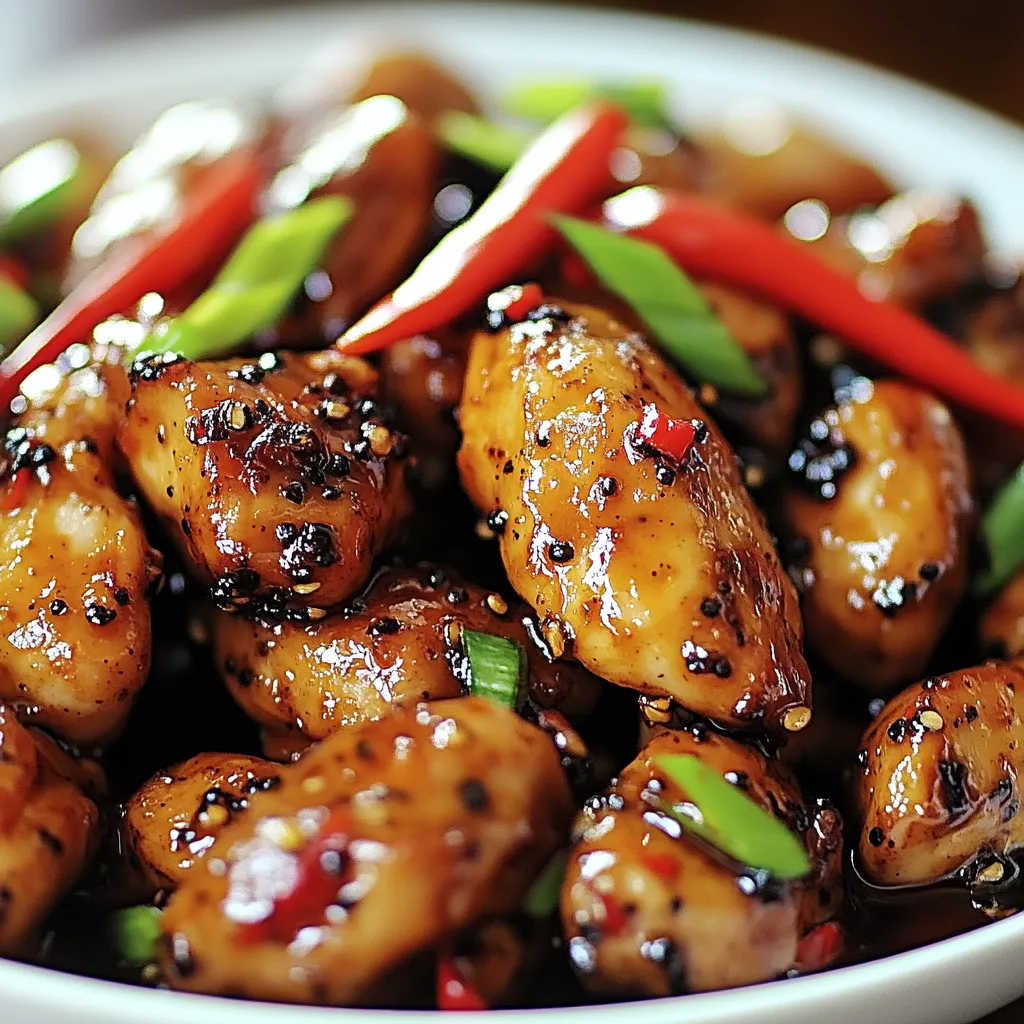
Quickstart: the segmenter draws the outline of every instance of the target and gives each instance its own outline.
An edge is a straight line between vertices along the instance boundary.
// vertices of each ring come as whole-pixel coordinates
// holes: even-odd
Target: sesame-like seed
[[[275,843],[282,849],[289,852],[294,852],[302,846],[303,836],[300,828],[296,823],[289,821],[280,821],[275,829],[272,838]]]
[[[560,621],[554,618],[548,618],[541,624],[541,631],[545,641],[551,651],[553,658],[558,659],[562,657],[565,651],[565,639],[561,627]]]
[[[493,593],[487,596],[486,602],[491,611],[498,615],[503,615],[507,613],[508,609],[508,604],[500,595]]]
[[[337,421],[345,418],[351,413],[351,408],[347,403],[331,399],[324,402],[322,406],[323,415],[327,420]]]
[[[244,403],[237,402],[232,403],[228,417],[228,423],[231,428],[236,431],[241,431],[249,429],[252,425],[253,421],[252,412]]]
[[[944,721],[939,713],[931,709],[927,709],[920,712],[918,716],[920,722],[928,731],[938,731],[942,729],[944,725]]]
[[[373,425],[367,432],[367,437],[371,449],[375,455],[381,458],[385,457],[390,454],[394,446],[395,440],[391,432],[385,427],[381,425]]]
[[[977,881],[987,884],[995,884],[1001,882],[1005,873],[1005,869],[1003,865],[1000,861],[995,861],[979,872],[977,876]]]
[[[671,708],[673,700],[669,697],[651,697],[641,696],[639,701],[641,713],[648,723],[654,725],[667,723],[672,716]]]
[[[298,595],[303,596],[316,592],[321,586],[321,582],[311,582],[307,583],[300,583],[296,584],[291,587],[292,592]]]
[[[457,646],[460,640],[462,631],[462,627],[460,623],[456,621],[451,621],[445,625],[444,630],[447,643],[452,647]]]
[[[322,791],[326,788],[326,780],[321,776],[312,776],[303,780],[301,785],[304,792],[312,794],[318,793]]]
[[[717,389],[713,385],[705,383],[701,386],[699,396],[701,404],[706,406],[715,404],[719,397]]]
[[[216,828],[226,824],[230,816],[228,809],[220,804],[211,804],[200,814],[199,819],[202,824]]]
[[[790,732],[798,732],[807,726],[811,719],[811,710],[805,706],[798,706],[787,709],[783,717],[783,725],[786,730]]]
[[[751,489],[756,489],[761,487],[765,484],[766,475],[763,467],[755,465],[748,465],[744,470],[744,478],[746,486]]]
[[[326,609],[317,607],[308,607],[306,613],[308,618],[314,621],[322,620],[327,614]]]

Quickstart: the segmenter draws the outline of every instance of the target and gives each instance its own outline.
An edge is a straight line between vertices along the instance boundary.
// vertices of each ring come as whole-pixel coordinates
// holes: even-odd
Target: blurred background
[[[870,0],[811,3],[806,0],[621,0],[617,3],[600,0],[585,6],[616,6],[681,15],[780,34],[840,51],[900,71],[951,91],[1024,122],[1024,79],[1019,73],[1020,40],[1024,37],[1024,4],[1019,0]],[[0,88],[9,88],[26,69],[59,60],[63,53],[131,30],[186,18],[270,6],[265,0],[0,0]],[[299,6],[304,0],[278,0],[280,6]]]

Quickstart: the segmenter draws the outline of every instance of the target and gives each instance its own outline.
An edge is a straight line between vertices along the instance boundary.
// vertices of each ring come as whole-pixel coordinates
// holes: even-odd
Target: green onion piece
[[[469,664],[469,690],[472,695],[487,697],[508,708],[514,709],[518,703],[525,672],[525,655],[522,648],[514,642],[499,636],[463,629],[461,634],[465,653]]]
[[[0,170],[0,242],[5,244],[17,241],[48,226],[60,218],[78,198],[82,180],[82,154],[69,139],[55,138],[42,143],[22,153]]]
[[[703,296],[682,270],[658,247],[646,241],[629,237],[576,218],[556,215],[551,219],[559,231],[588,265],[603,285],[627,303],[653,333],[673,360],[696,379],[741,396],[763,396],[769,391],[767,383],[758,373],[750,359],[710,308]]]
[[[140,352],[155,353],[173,352],[191,360],[212,358],[228,354],[249,337],[282,318],[308,275],[319,265],[329,244],[353,213],[353,203],[343,196],[326,196],[312,200],[293,210],[263,219],[248,231],[209,287],[181,315],[164,323],[140,347]]]
[[[121,959],[134,966],[144,966],[156,960],[156,944],[161,934],[161,910],[150,905],[140,905],[121,910],[115,914],[113,920],[113,938],[116,950]]]
[[[0,276],[0,353],[22,340],[36,324],[39,318],[39,309],[36,300],[8,278]]]
[[[980,528],[989,559],[988,568],[976,581],[975,586],[978,593],[983,594],[991,593],[1009,579],[1024,563],[1024,462],[999,489],[982,518]]]
[[[567,850],[560,850],[549,862],[534,882],[526,895],[523,906],[524,912],[533,917],[549,917],[559,905],[562,883],[565,875],[568,858]]]
[[[603,83],[580,79],[532,79],[510,87],[500,98],[501,106],[514,116],[546,125],[585,101],[597,97],[610,100],[622,108],[635,123],[651,127],[671,128],[671,120],[666,111],[665,83],[657,80],[636,81],[628,83]]]
[[[688,804],[675,806],[663,801],[660,806],[688,831],[738,863],[757,871],[765,871],[775,878],[785,881],[803,878],[811,873],[811,861],[801,841],[783,824],[738,788],[725,781],[720,774],[692,755],[672,754],[656,758],[653,764],[683,790]]]
[[[439,137],[447,148],[479,164],[501,173],[507,171],[527,146],[531,138],[530,134],[518,128],[498,124],[483,117],[459,111],[450,111],[440,116],[436,126]]]

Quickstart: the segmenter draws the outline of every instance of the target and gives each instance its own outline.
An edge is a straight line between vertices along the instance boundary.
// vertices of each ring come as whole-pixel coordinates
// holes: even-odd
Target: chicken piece
[[[131,402],[118,439],[144,495],[176,536],[199,579],[211,584],[212,599],[224,610],[257,613],[266,618],[312,620],[356,591],[367,579],[373,558],[392,540],[410,505],[405,479],[406,440],[389,429],[375,400],[377,375],[365,362],[330,351],[197,363],[158,357],[133,369]]]
[[[225,156],[257,145],[263,128],[250,111],[229,101],[190,101],[173,106],[158,117],[116,164],[97,194],[87,218],[79,225],[72,240],[71,259],[63,287],[66,293],[104,261],[124,251],[126,245],[136,243],[139,238],[166,228],[181,212],[182,205]]]
[[[1024,769],[1024,746],[1021,735],[1024,710],[1024,660],[994,661],[912,685],[890,701],[864,735],[857,762],[856,788],[859,866],[869,880],[884,886],[933,883],[968,865],[977,868],[962,875],[968,882],[1020,844],[1024,836],[1024,815],[1019,814],[1021,796],[1017,778]]]
[[[848,213],[862,206],[882,204],[895,190],[875,169],[814,130],[794,123],[774,102],[738,105],[727,114],[720,128],[698,133],[697,139],[711,168],[710,192],[729,203],[770,221],[780,218],[793,205],[805,199],[817,199],[834,214]]]
[[[448,111],[479,112],[479,105],[468,87],[443,66],[423,54],[412,52],[397,52],[379,57],[368,70],[364,78],[353,90],[352,103],[374,96],[389,95],[396,97],[418,114],[430,120]]]
[[[247,809],[250,796],[277,786],[279,765],[252,756],[204,752],[154,775],[125,803],[121,824],[122,848],[152,891],[177,889],[196,862],[213,849],[223,828]]]
[[[531,882],[564,839],[573,809],[555,748],[544,734],[489,699],[467,698],[406,709],[363,727],[337,732],[292,765],[280,769],[281,785],[252,799],[249,812],[222,832],[218,858],[205,858],[188,875],[162,918],[167,941],[161,955],[165,976],[174,988],[292,1002],[350,1005],[399,1000],[401,966],[485,917],[518,908]]]
[[[613,155],[610,166],[615,184],[613,195],[629,187],[644,185],[688,191],[701,191],[706,185],[710,170],[703,151],[691,141],[663,129],[633,125],[628,130],[621,146]]]
[[[11,708],[0,704],[0,956],[27,955],[47,914],[81,874],[95,848],[100,820],[95,796],[103,787],[102,773],[93,762],[77,762],[43,734],[20,725]]]
[[[843,677],[876,693],[919,674],[943,633],[965,584],[968,541],[973,517],[969,474],[962,437],[947,408],[931,395],[908,384],[855,377],[837,390],[837,403],[811,422],[809,433],[790,457],[792,487],[783,501],[788,530],[796,539],[793,575],[801,591],[808,641],[821,657]]]
[[[981,616],[979,623],[979,632],[982,649],[985,653],[998,658],[1014,658],[1024,654],[1024,572],[1017,572],[1002,588]]]
[[[561,910],[570,960],[586,987],[596,992],[649,997],[734,987],[770,979],[796,966],[801,937],[837,913],[842,893],[842,823],[831,805],[806,806],[795,781],[785,767],[741,743],[698,727],[691,731],[660,731],[621,775],[608,795],[591,801],[580,814],[562,891]],[[803,837],[812,862],[812,877],[798,882],[758,881],[756,872],[741,874],[681,836],[679,823],[656,807],[659,801],[671,805],[687,798],[658,767],[657,758],[675,753],[696,756]]]
[[[915,309],[952,294],[982,277],[985,246],[977,211],[970,202],[949,193],[918,189],[900,193],[872,209],[832,218],[819,201],[811,200],[796,205],[787,212],[784,223],[791,234],[809,243],[813,251],[826,262],[856,278],[861,291],[879,301],[892,301]]]
[[[292,209],[313,196],[343,195],[353,200],[353,215],[328,248],[320,269],[306,280],[304,304],[265,335],[267,345],[331,344],[344,330],[396,284],[413,261],[431,215],[440,148],[428,124],[393,96],[375,96],[346,109],[336,110],[310,126],[300,119],[284,134],[280,157],[283,164],[267,190],[266,203],[271,212]]]
[[[542,632],[559,657],[568,646],[583,665],[610,681],[656,695],[670,695],[689,708],[724,723],[749,729],[800,729],[809,721],[810,680],[801,650],[801,625],[796,595],[777,558],[770,537],[739,476],[733,453],[687,388],[643,338],[591,306],[547,306],[544,317],[474,337],[460,415],[463,438],[458,460],[464,486],[480,510],[507,521],[499,541],[509,581],[540,616]],[[695,442],[681,461],[658,453],[643,439],[675,423],[695,423]]]
[[[91,354],[81,345],[64,372],[36,378],[30,396],[4,438],[6,465],[0,485],[0,622],[0,700],[76,745],[104,744],[118,732],[149,672],[151,641],[149,595],[160,574],[161,556],[149,547],[137,508],[116,489],[114,436],[129,392],[127,376],[117,361],[121,351],[100,345]]]
[[[316,742],[341,728],[382,717],[402,705],[461,696],[467,690],[468,670],[460,639],[462,628],[500,635],[516,641],[527,653],[529,694],[541,707],[556,707],[573,714],[589,711],[596,699],[600,683],[584,669],[567,661],[554,661],[528,609],[481,588],[465,584],[448,570],[423,566],[415,570],[391,569],[380,572],[366,591],[337,614],[316,623],[268,626],[220,614],[214,626],[214,653],[232,696],[267,733],[295,729],[305,738]]]
[[[395,406],[398,425],[409,435],[420,482],[426,490],[436,490],[447,482],[460,438],[453,418],[462,394],[469,343],[469,332],[456,328],[446,328],[428,335],[422,335],[391,345],[381,353],[380,373],[383,395]]]
[[[1024,277],[1011,288],[995,290],[968,317],[963,333],[964,344],[974,360],[985,369],[1024,387]],[[1024,459],[1024,431],[995,423],[988,417],[963,411],[961,418],[968,442],[970,461],[979,499],[987,500]]]

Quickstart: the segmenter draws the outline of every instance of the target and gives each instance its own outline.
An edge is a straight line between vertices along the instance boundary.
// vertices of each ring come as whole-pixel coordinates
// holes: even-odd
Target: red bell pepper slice
[[[438,329],[483,301],[489,293],[517,275],[548,250],[556,236],[547,219],[551,213],[576,213],[584,210],[609,191],[613,181],[608,163],[628,126],[628,118],[618,107],[597,101],[578,108],[558,119],[534,141],[475,213],[440,242],[397,289],[345,332],[336,345],[352,354],[370,352],[406,338]]]
[[[794,967],[798,970],[807,972],[821,970],[828,966],[838,957],[843,945],[843,930],[837,922],[831,921],[820,925],[808,932],[798,943]]]
[[[680,863],[678,858],[664,852],[647,851],[640,853],[640,861],[646,869],[667,882],[674,882],[678,876],[680,868]]]
[[[895,305],[866,298],[851,279],[823,263],[817,256],[767,223],[696,195],[651,187],[639,187],[605,202],[603,209],[604,226],[657,244],[686,271],[762,296],[834,334],[856,350],[951,401],[1024,429],[1024,390],[983,370],[952,340],[911,313]]]
[[[338,892],[343,884],[347,848],[352,837],[352,820],[348,807],[335,810],[327,819],[318,835],[300,850],[296,885],[288,894],[276,900],[271,914],[262,921],[240,925],[240,939],[244,944],[265,941],[290,942],[301,928],[323,922],[326,908],[336,900]],[[339,871],[327,870],[325,854],[338,854]]]
[[[667,416],[652,405],[646,407],[637,429],[637,438],[647,447],[663,455],[677,465],[681,463],[695,442],[696,436],[696,429],[691,421]]]
[[[443,957],[438,960],[436,1001],[438,1010],[455,1011],[480,1011],[487,1010],[488,1006],[480,994],[470,985],[464,979],[451,958]]]
[[[33,470],[26,467],[18,470],[12,475],[8,489],[0,504],[0,508],[5,513],[17,510],[24,505]]]
[[[181,286],[203,268],[214,268],[221,263],[256,216],[257,201],[266,172],[256,152],[248,150],[230,154],[210,170],[189,200],[181,219],[165,233],[141,240],[125,257],[105,264],[84,280],[25,339],[0,365],[0,407],[7,406],[31,371],[58,358],[73,342],[88,341],[91,330],[105,319],[132,307],[143,295],[151,291],[169,293]]]

